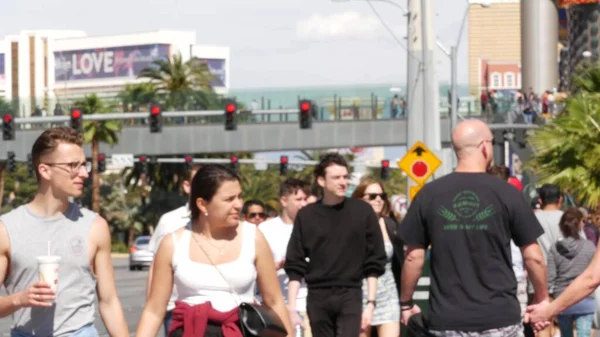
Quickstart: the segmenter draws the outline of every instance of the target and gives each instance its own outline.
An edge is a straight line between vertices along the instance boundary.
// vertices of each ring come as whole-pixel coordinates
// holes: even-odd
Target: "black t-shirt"
[[[517,283],[512,267],[510,243],[511,238],[519,248],[535,241],[544,232],[533,212],[519,191],[506,182],[485,173],[453,173],[424,186],[412,203],[400,227],[400,235],[407,245],[427,247],[431,245],[431,282],[429,305],[429,325],[432,330],[481,331],[517,324],[520,320],[520,307],[516,297]]]

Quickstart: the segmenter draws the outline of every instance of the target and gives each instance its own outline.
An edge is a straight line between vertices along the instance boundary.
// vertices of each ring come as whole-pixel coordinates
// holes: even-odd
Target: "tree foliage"
[[[600,159],[600,94],[600,68],[596,66],[587,70],[573,80],[580,91],[566,100],[565,111],[550,123],[543,125],[528,137],[528,142],[532,147],[534,154],[528,165],[534,172],[540,184],[547,183],[557,184],[564,190],[577,198],[579,202],[593,209],[597,209],[600,202],[600,167],[598,163]]]

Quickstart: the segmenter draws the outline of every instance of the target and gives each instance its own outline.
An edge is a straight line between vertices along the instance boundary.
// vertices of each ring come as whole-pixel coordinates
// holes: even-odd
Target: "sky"
[[[404,39],[406,35],[406,18],[400,8],[378,0],[371,0],[374,11],[365,0],[232,0],[106,0],[93,2],[77,0],[20,0],[3,2],[0,12],[0,37],[17,33],[23,30],[52,29],[84,30],[89,35],[108,35],[159,30],[175,30],[196,31],[198,44],[226,45],[231,47],[230,78],[232,88],[268,88],[281,87],[405,83],[407,69]],[[457,41],[463,16],[468,6],[468,0],[433,0],[435,8],[434,27],[438,41],[448,47]],[[467,23],[459,47],[458,84],[467,83]],[[436,70],[440,82],[450,82],[450,62],[446,55],[436,48]],[[385,156],[392,159],[400,157],[406,152],[404,147],[386,148]],[[397,42],[384,27],[376,12],[403,44]],[[279,153],[260,154],[269,158],[278,158]],[[407,0],[396,0],[396,4],[406,8]]]
[[[231,46],[230,80],[232,88],[252,88],[395,83],[406,81],[406,50],[394,40],[365,0],[348,0],[344,2],[327,0],[124,0],[83,1],[79,0],[20,0],[4,2],[0,14],[0,38],[24,30],[47,29],[63,29],[82,30],[91,35],[105,35],[149,31],[163,29],[197,31],[197,43]],[[434,0],[435,12],[434,23],[437,39],[447,46],[456,43],[462,19],[467,7],[467,0]],[[402,43],[406,34],[406,19],[399,8],[379,0],[374,0],[370,3]],[[467,83],[467,42],[466,27],[459,51],[459,83]],[[436,50],[436,67],[440,82],[448,82],[450,75],[450,61],[442,52]],[[398,0],[397,3],[406,9],[406,0]]]

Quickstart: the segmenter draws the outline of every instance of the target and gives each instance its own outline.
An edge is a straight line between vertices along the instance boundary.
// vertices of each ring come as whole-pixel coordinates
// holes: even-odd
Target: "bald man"
[[[537,302],[547,301],[546,272],[543,256],[536,239],[544,232],[528,204],[517,190],[505,182],[485,172],[492,162],[493,136],[486,124],[478,120],[468,120],[457,125],[452,135],[453,147],[458,159],[457,168],[454,172],[424,186],[412,202],[400,228],[399,232],[407,247],[406,257],[402,272],[401,302],[402,322],[406,325],[412,316],[421,312],[412,297],[424,264],[426,248],[431,246],[431,282],[427,328],[433,336],[475,336],[497,337],[523,336],[520,307],[517,298],[517,282],[512,268],[510,243],[512,239],[521,249],[527,270],[534,286]],[[421,321],[415,318],[410,324]]]

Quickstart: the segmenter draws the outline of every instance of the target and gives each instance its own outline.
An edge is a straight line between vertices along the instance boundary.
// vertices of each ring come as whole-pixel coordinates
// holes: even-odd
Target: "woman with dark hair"
[[[584,271],[592,259],[596,248],[592,242],[581,236],[581,230],[584,226],[583,215],[577,208],[571,207],[565,211],[560,220],[559,227],[564,237],[551,247],[548,259],[548,282],[549,292],[555,299],[564,291],[571,282]],[[573,337],[573,324],[575,321],[577,336],[590,336],[595,308],[595,302],[592,294],[558,314],[558,319],[561,337]]]
[[[373,314],[371,326],[376,329],[377,336],[382,337],[397,337],[400,333],[400,309],[399,304],[400,282],[400,277],[402,265],[404,259],[403,244],[396,234],[396,230],[398,225],[391,213],[391,205],[387,196],[381,183],[371,178],[367,178],[362,180],[353,193],[352,198],[361,199],[370,204],[378,217],[381,231],[383,236],[387,258],[384,274],[379,277],[377,281],[376,304]],[[363,304],[366,305],[367,297],[366,280],[363,283]],[[360,336],[371,336],[373,329],[367,329]]]
[[[239,177],[230,170],[220,165],[207,165],[200,169],[193,178],[190,196],[191,221],[188,225],[172,234],[172,238],[163,239],[155,257],[151,289],[137,329],[136,336],[157,336],[174,283],[177,287],[178,295],[168,336],[243,337],[239,326],[238,307],[242,302],[254,303],[255,285],[257,281],[264,305],[272,309],[281,319],[290,335],[292,329],[275,270],[274,260],[270,249],[263,235],[253,224],[240,222],[239,215],[243,204]]]

